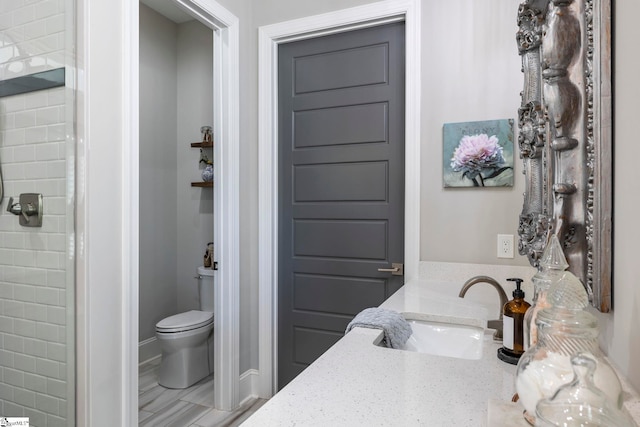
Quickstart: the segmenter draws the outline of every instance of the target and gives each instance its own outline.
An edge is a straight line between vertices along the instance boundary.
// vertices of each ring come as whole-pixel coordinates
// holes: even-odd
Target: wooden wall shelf
[[[213,187],[213,182],[192,182],[191,185],[192,187],[211,188]]]
[[[194,142],[196,143],[191,143],[191,147],[202,148],[212,148],[213,146],[213,142]]]

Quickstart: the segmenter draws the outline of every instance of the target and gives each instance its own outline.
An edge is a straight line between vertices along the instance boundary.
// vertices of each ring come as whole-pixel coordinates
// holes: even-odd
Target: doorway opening
[[[153,128],[164,126],[174,135],[172,146],[161,148],[151,135],[140,135],[138,170],[133,171],[139,177],[140,187],[130,190],[138,195],[140,205],[137,231],[140,245],[139,282],[140,355],[130,358],[141,362],[160,351],[154,336],[155,323],[166,315],[198,308],[198,289],[194,265],[202,265],[204,254],[210,240],[214,242],[214,260],[218,267],[214,274],[214,322],[213,393],[207,398],[214,408],[227,411],[235,409],[239,404],[238,331],[239,326],[238,209],[238,141],[239,137],[238,84],[239,47],[237,18],[213,1],[167,0],[141,0],[140,9],[139,35],[144,38],[143,23],[177,28],[174,47],[162,49],[162,40],[140,46],[152,49],[156,46],[156,52],[140,52],[138,91],[140,97],[155,93],[150,99],[138,99],[140,107],[139,121],[141,132],[146,129],[161,135],[163,130]],[[201,188],[190,183],[200,181],[200,147],[191,148],[191,143],[200,142],[200,126],[213,126],[214,147],[202,149],[202,155],[214,163],[214,186]],[[174,298],[172,304],[162,300],[158,289],[152,285],[165,274],[158,270],[165,267],[163,259],[174,259],[173,273],[167,283]],[[158,58],[168,54],[165,62],[175,62],[177,87],[169,88],[162,95],[162,78],[170,82],[172,77],[153,69]],[[172,237],[168,236],[172,249],[157,241],[162,221],[174,223]],[[156,175],[160,181],[167,162],[174,162],[176,170],[170,173],[166,183],[154,181]],[[142,255],[145,245],[153,250],[170,252],[150,260]],[[168,123],[156,112],[143,112],[145,106],[159,109],[174,120]],[[174,203],[168,202],[166,197],[158,204],[156,199],[164,194],[173,194]],[[139,344],[136,330],[133,350],[138,353]],[[156,313],[163,304],[171,313]],[[130,386],[130,393],[139,391],[137,382]],[[142,79],[151,75],[156,80],[153,84]],[[163,97],[170,94],[168,105],[163,104]],[[146,193],[147,188],[155,189],[156,195]],[[161,30],[156,32],[156,36],[168,35]],[[149,203],[148,210],[143,200]],[[151,223],[148,229],[145,220]]]

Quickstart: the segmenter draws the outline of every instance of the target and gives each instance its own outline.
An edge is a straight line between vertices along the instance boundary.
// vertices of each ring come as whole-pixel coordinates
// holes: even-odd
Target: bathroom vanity
[[[381,306],[404,313],[406,317],[422,319],[426,323],[456,325],[472,328],[482,325],[480,353],[475,356],[473,352],[452,357],[425,352],[390,349],[378,345],[382,339],[382,331],[374,329],[354,328],[246,421],[242,426],[392,426],[526,426],[520,406],[511,402],[515,389],[514,380],[516,367],[499,360],[495,354],[502,344],[493,340],[493,330],[484,329],[487,319],[495,318],[496,313],[489,312],[483,304],[458,298],[451,283],[417,280],[408,283],[385,302]],[[630,401],[637,402],[637,396],[623,383]],[[494,300],[498,298],[489,291],[484,291]]]
[[[376,329],[354,328],[245,422],[243,426],[343,426],[401,425],[406,426],[431,425],[446,425],[475,426],[482,425],[487,416],[487,403],[489,398],[510,401],[514,393],[515,366],[497,360],[496,353],[501,344],[493,341],[491,329],[482,334],[482,348],[480,358],[475,360],[386,348],[378,345],[382,338],[382,332]],[[445,296],[414,283],[406,285],[384,303],[382,307],[405,313],[424,314],[424,319],[461,324],[487,321],[487,310],[481,306],[453,296]]]

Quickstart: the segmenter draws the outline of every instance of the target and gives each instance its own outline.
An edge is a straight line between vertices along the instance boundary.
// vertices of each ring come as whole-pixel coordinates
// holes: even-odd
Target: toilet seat
[[[181,313],[165,318],[156,324],[156,331],[162,333],[175,333],[184,332],[205,327],[213,323],[213,313],[208,311],[191,310],[187,312]]]

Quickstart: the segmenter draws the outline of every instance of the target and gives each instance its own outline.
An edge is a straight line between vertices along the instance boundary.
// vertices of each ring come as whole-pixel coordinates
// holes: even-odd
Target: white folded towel
[[[384,340],[386,347],[395,348],[404,348],[404,345],[412,333],[411,327],[401,314],[395,311],[381,308],[367,308],[359,313],[348,325],[345,332],[346,334],[355,327],[361,327],[377,329],[382,329],[384,333]]]

